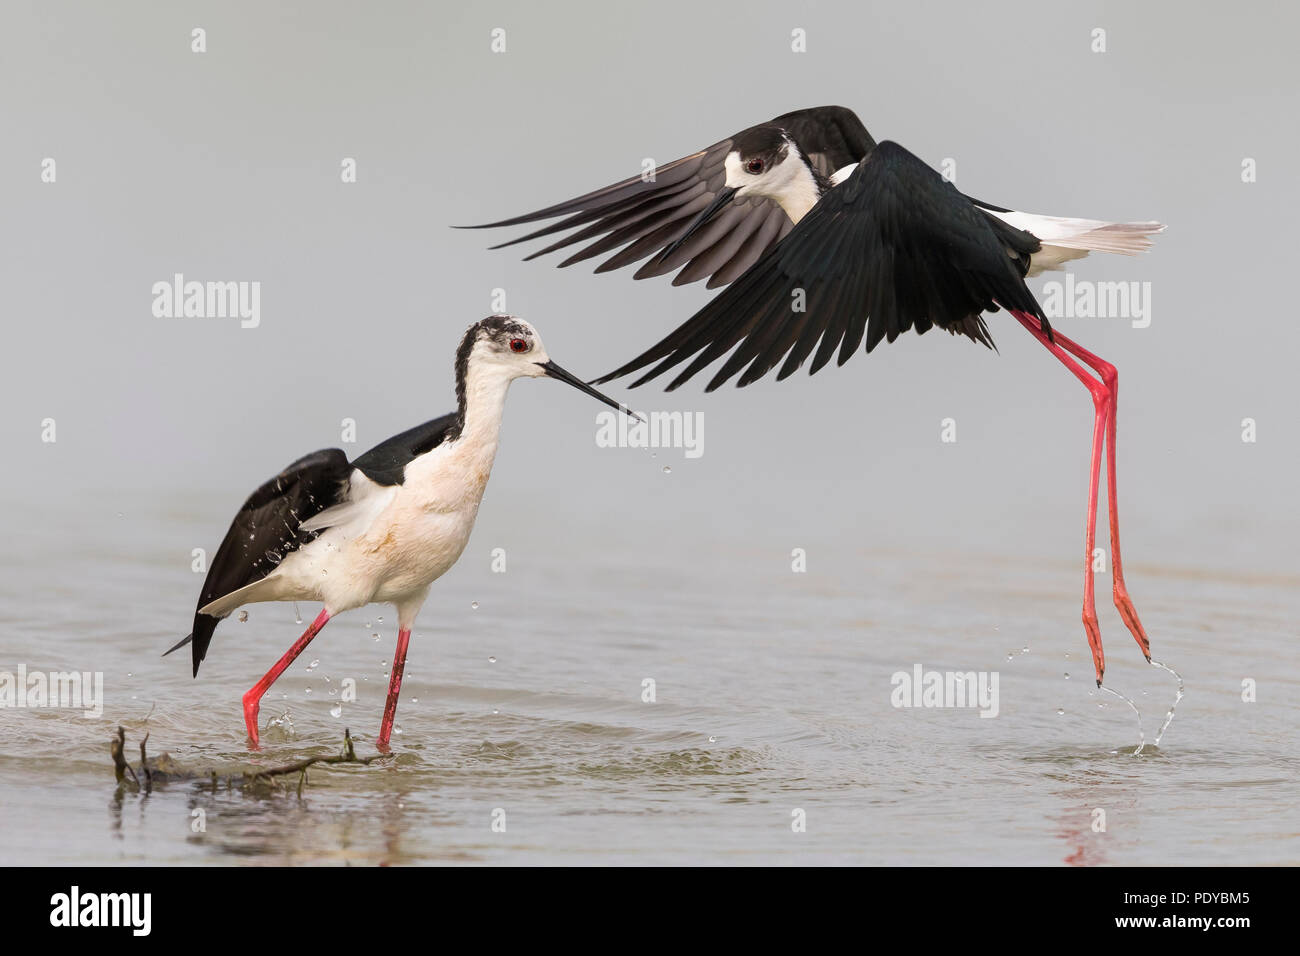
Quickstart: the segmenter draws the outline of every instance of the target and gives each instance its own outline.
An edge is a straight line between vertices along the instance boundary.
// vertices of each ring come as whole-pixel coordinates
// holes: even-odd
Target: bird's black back
[[[453,412],[409,429],[382,442],[353,461],[353,467],[360,470],[369,478],[377,483],[385,485],[403,484],[404,478],[404,468],[411,460],[432,450],[439,445],[458,436],[463,423],[460,412]]]

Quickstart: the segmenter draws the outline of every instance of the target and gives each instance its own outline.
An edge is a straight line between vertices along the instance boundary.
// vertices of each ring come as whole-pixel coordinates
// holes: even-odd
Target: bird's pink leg
[[[390,686],[377,743],[377,750],[387,753],[398,700],[411,633],[409,629],[400,629],[390,680]]]
[[[1101,456],[1112,405],[1110,389],[1091,375],[1068,355],[1063,347],[1050,341],[1034,317],[1024,313],[1012,312],[1014,316],[1059,360],[1087,387],[1093,399],[1095,411],[1090,467],[1089,499],[1085,535],[1085,576],[1082,618],[1094,660],[1097,685],[1101,687],[1105,668],[1104,655],[1095,605],[1093,562],[1097,503],[1099,489]]]
[[[320,631],[330,618],[329,609],[323,609],[317,617],[297,641],[267,673],[242,698],[244,712],[251,750],[259,750],[258,717],[260,700],[275,681],[301,653]]]
[[[1110,394],[1110,409],[1106,429],[1108,509],[1112,556],[1113,596],[1116,608],[1148,661],[1150,657],[1149,639],[1127,590],[1123,575],[1118,516],[1116,467],[1118,374],[1115,366],[1087,350],[1055,330],[1052,337],[1066,350],[1081,360],[1100,375]],[[1030,317],[1036,326],[1039,320]]]

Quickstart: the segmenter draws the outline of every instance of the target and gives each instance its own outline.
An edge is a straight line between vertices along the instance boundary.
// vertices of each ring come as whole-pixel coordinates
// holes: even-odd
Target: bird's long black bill
[[[737,192],[737,188],[724,187],[718,194],[710,205],[702,212],[679,238],[664,248],[658,258],[664,261],[693,235],[729,204]]]
[[[166,656],[186,645],[190,643],[193,637],[193,633],[187,635],[180,641],[164,652],[161,656]]]
[[[640,416],[625,406],[600,392],[552,361],[538,363],[548,376],[566,383],[612,407],[623,411],[635,420],[643,420]]]

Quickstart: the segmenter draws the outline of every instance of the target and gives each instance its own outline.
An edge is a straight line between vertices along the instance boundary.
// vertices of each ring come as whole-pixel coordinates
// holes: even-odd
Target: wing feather
[[[320,530],[304,531],[302,524],[319,513],[341,502],[347,495],[351,468],[345,453],[338,449],[325,449],[300,458],[252,493],[239,510],[210,564],[196,607],[191,636],[193,670],[196,675],[220,618],[201,613],[199,609],[232,592],[262,579],[271,573],[287,555],[315,538]]]
[[[741,275],[790,230],[791,222],[776,202],[759,196],[739,199],[665,258],[661,253],[675,242],[725,185],[725,158],[742,132],[655,169],[653,176],[636,176],[530,213],[472,228],[510,227],[564,217],[535,231],[492,247],[496,249],[577,229],[526,257],[527,261],[582,243],[589,243],[558,263],[563,268],[617,250],[596,268],[597,273],[609,272],[652,257],[634,273],[635,280],[674,273],[674,286],[707,279],[710,288],[728,284]],[[785,127],[802,146],[810,162],[824,177],[863,158],[875,144],[857,116],[843,107],[830,106],[793,111],[764,124]]]

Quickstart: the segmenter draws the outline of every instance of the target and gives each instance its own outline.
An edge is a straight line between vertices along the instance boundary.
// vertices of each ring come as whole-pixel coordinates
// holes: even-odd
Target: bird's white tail
[[[1043,248],[1031,257],[1029,276],[1061,267],[1065,262],[1081,258],[1094,251],[1130,255],[1135,255],[1150,248],[1153,236],[1166,229],[1164,224],[1152,221],[1119,223],[1085,219],[1044,216],[1014,211],[1004,213],[989,211],[1012,226],[1033,233],[1043,243]]]

